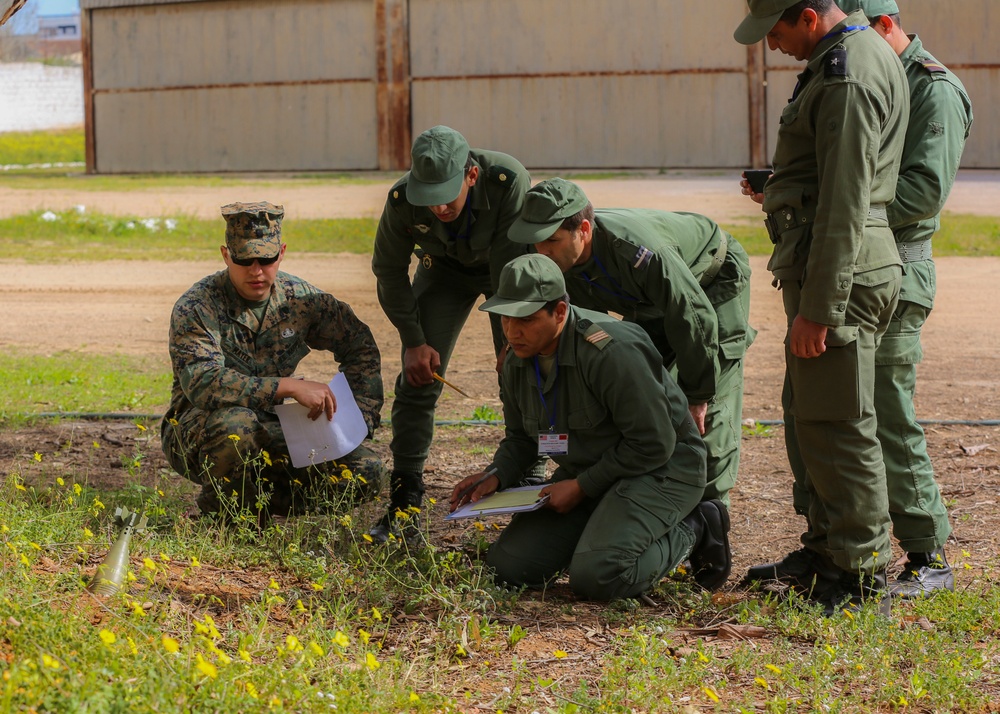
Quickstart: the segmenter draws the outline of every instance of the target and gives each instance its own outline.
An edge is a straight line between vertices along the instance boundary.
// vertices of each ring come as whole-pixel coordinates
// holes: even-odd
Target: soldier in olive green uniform
[[[697,214],[635,209],[594,209],[584,192],[574,183],[558,178],[541,182],[527,192],[523,212],[510,230],[511,241],[533,245],[536,251],[554,260],[565,273],[569,295],[575,306],[616,313],[644,328],[658,349],[667,368],[673,369],[707,448],[707,483],[704,500],[719,499],[728,507],[729,493],[736,481],[739,463],[743,385],[743,356],[757,333],[749,325],[750,266],[745,250],[709,218]]]
[[[765,187],[763,202],[774,250],[768,266],[780,284],[787,320],[785,401],[813,497],[809,515],[810,529],[801,540],[815,562],[811,575],[824,581],[812,594],[832,614],[846,601],[852,608],[871,597],[885,613],[888,608],[885,568],[891,557],[887,486],[874,409],[875,350],[896,306],[901,278],[900,261],[885,209],[894,196],[909,108],[905,76],[897,56],[869,27],[862,12],[847,16],[830,0],[749,0],[750,13],[734,34],[738,42],[751,45],[767,37],[768,45],[808,62],[788,105],[782,112],[771,177]]]
[[[700,501],[705,483],[705,449],[682,392],[663,367],[662,358],[641,328],[598,313],[569,306],[561,269],[546,256],[534,254],[517,258],[504,268],[497,292],[480,309],[503,316],[503,329],[510,347],[503,366],[502,379],[506,434],[496,453],[490,470],[467,477],[453,489],[451,508],[515,484],[538,456],[545,453],[558,465],[552,481],[540,493],[549,500],[543,509],[515,515],[487,555],[498,581],[512,586],[542,587],[568,568],[571,588],[581,597],[599,600],[638,596],[689,556],[697,581],[709,590],[722,586],[730,571],[727,509],[718,501]]]
[[[370,532],[375,540],[386,541],[393,527],[395,512],[420,505],[424,490],[422,473],[433,435],[434,410],[443,386],[432,378],[434,373],[444,376],[454,346],[477,298],[493,294],[502,266],[525,249],[507,240],[507,231],[519,213],[531,177],[521,164],[507,154],[470,148],[460,133],[439,125],[422,133],[413,144],[411,170],[391,188],[375,237],[372,262],[380,304],[399,333],[403,348],[403,370],[397,378],[391,416],[393,465],[389,511]],[[491,318],[496,351],[503,345],[499,321]],[[408,268],[414,252],[420,260],[411,286]]]
[[[888,217],[904,267],[899,303],[876,352],[875,399],[879,438],[886,470],[890,511],[894,533],[908,557],[900,577],[889,586],[892,594],[906,598],[954,588],[954,578],[943,548],[952,528],[936,482],[923,431],[916,420],[913,404],[916,382],[916,364],[922,360],[920,332],[933,306],[936,278],[931,252],[931,238],[940,225],[940,213],[953,184],[973,119],[970,99],[959,79],[925,51],[917,35],[906,35],[899,23],[899,9],[894,0],[836,0],[844,12],[864,11],[875,31],[885,39],[902,60],[909,86],[910,112],[895,198],[888,208]],[[802,467],[793,469],[796,480],[794,495],[796,512],[807,516],[810,500]],[[791,459],[794,466],[802,461]]]
[[[313,349],[332,351],[351,388],[371,435],[379,425],[383,394],[379,351],[369,328],[357,318],[350,307],[300,279],[278,270],[286,248],[281,239],[282,207],[264,203],[234,203],[221,208],[227,223],[226,244],[220,249],[228,268],[197,282],[175,303],[171,318],[169,346],[174,375],[171,401],[161,426],[162,446],[168,461],[178,473],[203,486],[197,501],[202,512],[231,517],[244,509],[282,516],[313,508],[329,508],[337,503],[376,495],[384,478],[384,466],[376,454],[364,444],[343,458],[304,468],[290,467],[287,446],[273,407],[288,396],[310,409],[310,418],[333,418],[337,403],[327,384],[292,377],[299,362]]]

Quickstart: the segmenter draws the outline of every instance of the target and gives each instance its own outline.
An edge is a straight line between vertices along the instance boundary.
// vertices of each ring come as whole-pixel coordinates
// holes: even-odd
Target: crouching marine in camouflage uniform
[[[288,396],[310,409],[309,418],[333,418],[337,403],[327,384],[293,377],[297,365],[313,348],[332,352],[351,388],[372,436],[379,424],[383,395],[379,351],[370,330],[348,305],[304,281],[278,270],[287,246],[281,240],[282,207],[264,203],[232,203],[221,209],[227,223],[226,244],[220,248],[228,269],[209,276],[192,286],[175,304],[171,318],[169,346],[174,376],[170,406],[161,425],[163,451],[174,470],[203,487],[196,501],[202,512],[231,517],[249,510],[262,517],[325,509],[376,496],[386,473],[380,458],[364,443],[344,458],[304,468],[293,468],[274,407]]]

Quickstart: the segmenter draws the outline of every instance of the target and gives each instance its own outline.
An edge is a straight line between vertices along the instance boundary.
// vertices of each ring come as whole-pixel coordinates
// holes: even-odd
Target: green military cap
[[[561,178],[555,178],[540,182],[526,192],[521,213],[508,230],[508,238],[515,243],[528,244],[536,244],[549,238],[560,226],[565,219],[574,215],[585,208],[590,202],[578,185]]]
[[[480,306],[480,310],[510,317],[528,317],[543,308],[546,303],[564,297],[566,293],[565,281],[561,271],[555,262],[542,254],[525,254],[514,259],[504,266],[499,277],[499,283],[496,293]]]
[[[456,199],[460,194],[470,150],[467,140],[458,132],[448,127],[438,125],[417,136],[411,151],[411,169],[406,188],[406,198],[412,204],[418,206],[431,206],[447,204]]]
[[[869,18],[873,18],[880,17],[884,15],[895,15],[900,13],[897,3],[893,0],[836,0],[837,5],[846,13],[851,13],[860,9]]]
[[[233,203],[222,206],[221,211],[226,223],[226,241],[231,257],[244,260],[256,258],[273,258],[279,254],[281,246],[281,221],[284,214],[283,206],[276,206],[268,202],[255,202],[253,203]]]
[[[796,4],[800,0],[748,0],[749,13],[735,31],[734,36],[737,42],[746,45],[752,45],[762,40],[773,28],[785,10]]]

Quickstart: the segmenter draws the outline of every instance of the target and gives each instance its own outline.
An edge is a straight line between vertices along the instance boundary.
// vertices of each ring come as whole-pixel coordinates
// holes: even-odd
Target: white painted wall
[[[41,130],[84,124],[82,68],[78,67],[45,66],[39,63],[0,63],[0,132]]]

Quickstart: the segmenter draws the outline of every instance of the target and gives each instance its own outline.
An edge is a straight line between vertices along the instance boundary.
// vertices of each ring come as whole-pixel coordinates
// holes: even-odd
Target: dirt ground
[[[952,561],[960,561],[959,588],[991,583],[1000,539],[1000,426],[946,423],[1000,419],[1000,317],[990,306],[1000,304],[1000,258],[946,258],[937,260],[939,299],[924,336],[925,359],[919,370],[917,414],[928,421],[928,444],[956,532],[947,550]],[[5,274],[0,293],[5,318],[0,324],[0,349],[43,355],[66,350],[108,355],[140,355],[161,360],[167,370],[166,338],[170,309],[177,297],[195,281],[223,266],[208,255],[203,262],[144,263],[116,262],[33,265],[0,261]],[[351,185],[337,188],[292,188],[279,184],[274,192],[249,182],[246,192],[233,188],[118,194],[90,193],[50,195],[12,190],[0,197],[0,216],[33,208],[61,208],[83,203],[92,211],[164,216],[177,209],[211,216],[228,201],[266,199],[284,203],[291,217],[378,215],[386,186]],[[728,587],[740,598],[737,580],[748,565],[794,550],[803,522],[791,512],[790,477],[784,457],[782,427],[772,426],[763,435],[745,436],[740,480],[732,497],[734,572]],[[0,464],[8,473],[15,467],[50,481],[63,472],[108,488],[123,485],[126,475],[121,459],[134,453],[136,438],[145,439],[128,421],[68,421],[56,426],[35,426],[0,433]],[[737,191],[735,174],[682,173],[580,182],[597,206],[626,205],[701,212],[724,221],[758,220],[759,213]],[[383,375],[389,391],[399,367],[398,339],[378,306],[368,258],[354,255],[321,256],[296,253],[292,244],[282,267],[347,301],[372,328],[383,354]],[[764,258],[753,258],[752,323],[761,332],[746,358],[745,420],[780,420],[783,318],[779,296],[771,287]],[[468,419],[480,404],[499,408],[486,318],[475,311],[459,342],[447,377],[471,395],[468,399],[446,389],[437,415],[443,419]],[[431,496],[442,500],[458,478],[486,463],[502,432],[497,427],[440,428],[426,473]],[[1000,215],[1000,176],[991,172],[962,173],[947,211]],[[585,616],[577,623],[545,623],[525,611],[537,634],[524,647],[552,651],[552,641],[575,641],[578,649],[596,656],[601,644],[590,636],[595,620]],[[433,518],[432,539],[443,547],[455,546],[468,536],[473,524],[448,525]],[[302,375],[327,380],[334,369],[331,358],[313,355],[303,363]],[[155,436],[139,446],[149,455],[152,473],[165,467]],[[28,457],[37,450],[46,456],[44,478]],[[376,447],[388,458],[389,429],[381,429]],[[99,460],[84,447],[97,439],[105,447]],[[547,657],[549,675],[560,665]]]

